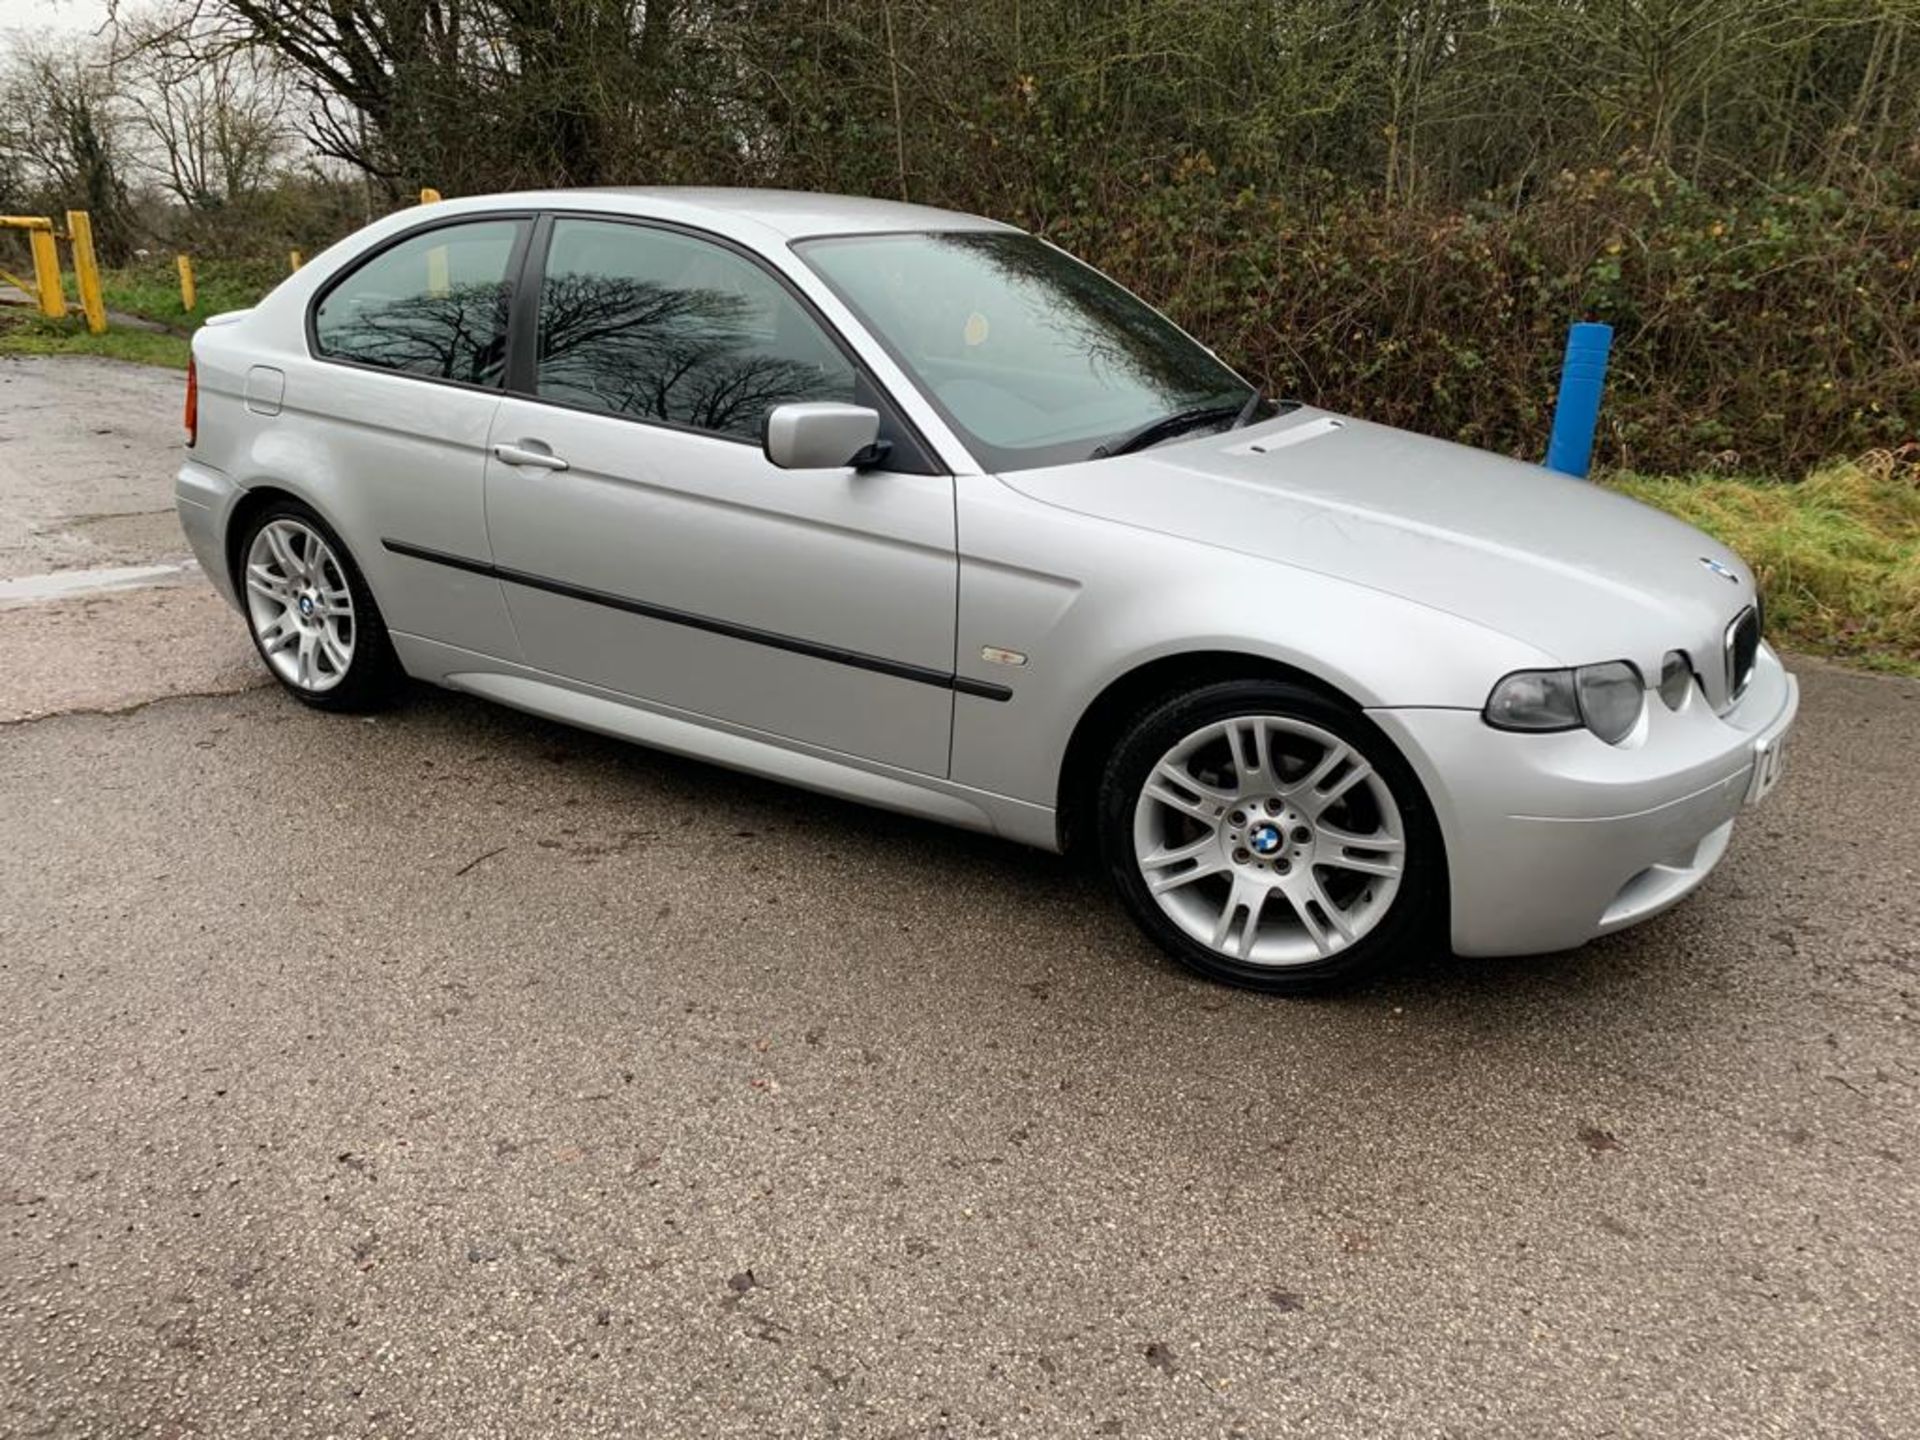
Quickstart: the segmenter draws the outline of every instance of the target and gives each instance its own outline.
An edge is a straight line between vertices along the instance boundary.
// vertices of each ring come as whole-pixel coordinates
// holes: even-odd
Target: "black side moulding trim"
[[[697,630],[999,702],[1011,700],[1011,687],[978,681],[952,673],[884,658],[617,595],[391,539],[382,539],[383,549],[398,555]]]

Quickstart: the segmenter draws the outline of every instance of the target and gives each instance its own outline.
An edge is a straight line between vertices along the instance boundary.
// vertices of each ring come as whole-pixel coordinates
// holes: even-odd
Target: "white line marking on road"
[[[61,571],[0,581],[0,608],[11,608],[79,597],[92,594],[169,584],[196,567],[190,562]]]

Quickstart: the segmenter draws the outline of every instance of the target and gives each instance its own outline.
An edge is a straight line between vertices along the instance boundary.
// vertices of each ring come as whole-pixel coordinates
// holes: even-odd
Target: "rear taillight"
[[[197,441],[198,401],[197,369],[191,356],[188,364],[183,418],[187,436],[187,445],[192,448]]]

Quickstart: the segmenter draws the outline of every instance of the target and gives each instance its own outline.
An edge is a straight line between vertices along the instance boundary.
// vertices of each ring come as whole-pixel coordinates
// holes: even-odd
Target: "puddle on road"
[[[0,610],[102,593],[177,583],[181,578],[197,568],[191,561],[175,563],[60,571],[0,581]]]

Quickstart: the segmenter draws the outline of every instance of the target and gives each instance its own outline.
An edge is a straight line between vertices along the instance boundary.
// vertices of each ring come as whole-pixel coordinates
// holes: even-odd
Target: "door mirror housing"
[[[770,462],[783,469],[819,469],[869,466],[884,458],[885,446],[878,438],[880,417],[876,409],[838,402],[803,402],[779,405],[768,413],[763,447]]]

